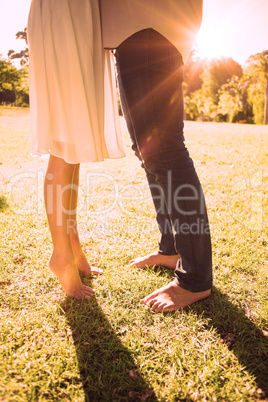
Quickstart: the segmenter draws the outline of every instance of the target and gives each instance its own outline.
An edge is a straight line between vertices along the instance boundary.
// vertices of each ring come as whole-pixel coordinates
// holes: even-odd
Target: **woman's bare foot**
[[[145,268],[148,266],[163,266],[174,270],[176,269],[176,265],[179,258],[179,255],[167,255],[159,254],[157,251],[142,257],[138,257],[130,261],[128,265],[130,266],[134,266],[140,268]]]
[[[86,276],[94,275],[98,275],[103,274],[103,269],[91,266],[90,266],[83,251],[81,253],[77,254],[73,253],[75,254],[75,261],[78,268],[80,272],[81,272]]]
[[[167,285],[157,290],[148,296],[142,299],[141,302],[151,308],[152,311],[158,312],[162,312],[173,311],[184,308],[190,305],[199,300],[207,298],[211,294],[211,290],[200,292],[193,293],[182,288],[174,280]]]
[[[76,265],[74,260],[67,259],[64,257],[55,255],[53,252],[49,263],[49,267],[54,274],[56,275],[66,294],[77,299],[89,298],[94,294],[95,290],[83,284],[79,275],[78,269]]]
[[[74,235],[73,236],[71,231],[71,241],[73,253],[75,257],[75,262],[80,272],[81,272],[86,276],[103,274],[103,270],[100,268],[90,266],[84,253],[81,247],[81,245],[78,237]]]

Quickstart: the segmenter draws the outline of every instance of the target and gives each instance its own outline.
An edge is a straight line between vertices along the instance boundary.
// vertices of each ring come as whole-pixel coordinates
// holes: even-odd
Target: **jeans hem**
[[[177,251],[173,252],[168,253],[170,252],[162,252],[162,251],[158,249],[158,254],[163,255],[169,256],[178,255],[179,257],[179,253],[175,252]]]
[[[174,278],[174,279],[177,285],[181,287],[182,289],[195,293],[206,291],[211,289],[213,285],[211,280],[207,284],[193,285],[192,283],[190,284],[184,282],[177,277]]]

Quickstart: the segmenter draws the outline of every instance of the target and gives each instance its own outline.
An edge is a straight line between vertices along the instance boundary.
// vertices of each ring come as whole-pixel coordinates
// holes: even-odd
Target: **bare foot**
[[[162,266],[175,270],[177,262],[179,258],[179,255],[165,255],[159,254],[157,251],[142,257],[137,257],[137,258],[130,261],[128,265],[130,266],[134,266],[140,268],[145,268],[148,266]]]
[[[190,305],[199,300],[207,298],[211,294],[211,290],[200,292],[193,293],[182,288],[175,282],[177,281],[173,281],[165,286],[157,290],[148,296],[142,299],[141,302],[151,308],[152,311],[158,312],[162,312],[173,311],[184,308]]]
[[[81,272],[86,276],[103,274],[103,270],[100,268],[90,266],[84,253],[82,250],[81,245],[79,239],[74,236],[71,236],[71,241],[73,253],[75,257],[75,262],[80,272]]]
[[[76,265],[74,260],[70,262],[70,261],[63,257],[57,256],[53,252],[49,263],[49,267],[51,270],[57,277],[59,281],[67,295],[76,298],[74,299],[79,299],[88,298],[93,295],[95,291],[91,288],[83,284],[79,275],[78,269]]]
[[[90,266],[86,258],[84,253],[83,252],[80,254],[75,254],[75,261],[78,268],[80,272],[81,272],[86,276],[94,275],[98,275],[103,274],[103,269],[91,266]]]

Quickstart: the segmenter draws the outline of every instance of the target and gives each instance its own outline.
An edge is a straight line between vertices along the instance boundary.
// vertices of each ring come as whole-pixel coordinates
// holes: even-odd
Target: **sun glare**
[[[196,48],[198,55],[202,58],[208,58],[210,59],[215,58],[219,58],[222,56],[228,56],[228,52],[226,48],[225,38],[224,31],[218,28],[211,29],[208,27],[202,27],[197,37],[196,42]]]

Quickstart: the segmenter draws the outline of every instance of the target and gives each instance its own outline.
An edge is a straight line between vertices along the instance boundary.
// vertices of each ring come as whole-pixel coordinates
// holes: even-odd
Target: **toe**
[[[173,306],[167,304],[167,303],[162,302],[157,304],[156,304],[153,306],[152,311],[159,313],[164,312],[174,311],[174,310]]]
[[[147,296],[142,299],[141,300],[142,303],[146,304],[149,300],[149,296]]]
[[[174,309],[170,306],[167,305],[167,304],[163,304],[158,308],[157,312],[165,312],[174,311]]]
[[[78,290],[80,291],[75,291],[72,296],[73,297],[78,300],[85,298],[85,294],[84,294],[83,290]]]
[[[96,267],[90,267],[90,270],[91,274],[95,275],[99,275],[103,274],[103,269]]]
[[[157,303],[157,299],[151,299],[147,301],[146,304],[151,307],[155,305]]]
[[[146,303],[144,304],[149,304],[151,301],[156,300],[156,295],[152,294],[151,294],[147,296],[142,299],[141,302]]]
[[[85,291],[82,291],[81,294],[81,298],[84,299],[84,298],[88,299],[94,294],[89,293]]]
[[[94,294],[90,293],[83,291],[85,292],[81,292],[81,299],[90,299],[93,295]]]
[[[160,301],[155,301],[154,303],[150,305],[152,311],[157,311],[159,308],[163,303]]]
[[[86,292],[86,293],[91,295],[95,293],[95,290],[89,287],[84,285],[83,287],[83,291]]]
[[[162,307],[161,312],[172,312],[180,309],[180,308],[175,306],[175,304],[164,304]]]
[[[143,267],[139,265],[141,265],[139,262],[135,261],[132,262],[128,264],[130,265],[128,266],[137,268],[141,268]]]
[[[154,293],[152,293],[150,294],[143,299],[147,302],[150,302],[152,300],[156,300],[158,296],[158,294]]]

